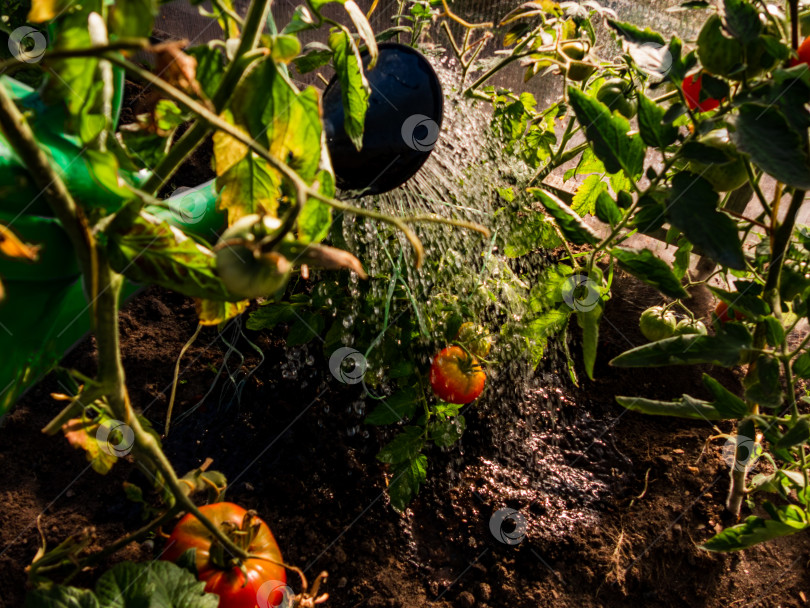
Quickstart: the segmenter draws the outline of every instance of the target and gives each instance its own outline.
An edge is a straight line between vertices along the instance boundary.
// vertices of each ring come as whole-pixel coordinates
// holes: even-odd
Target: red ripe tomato
[[[791,59],[790,64],[792,66],[798,65],[802,63],[806,64],[810,66],[810,36],[804,39],[797,51],[798,59],[794,58]]]
[[[470,403],[480,395],[484,387],[486,376],[476,357],[467,353],[460,346],[449,346],[440,351],[433,360],[430,372],[430,382],[434,392],[441,399],[449,403],[460,404]]]
[[[702,112],[713,110],[720,105],[720,101],[713,98],[707,98],[700,102],[700,95],[702,88],[702,72],[685,77],[682,84],[682,88],[687,104],[692,111],[696,109]]]
[[[723,324],[730,321],[738,321],[746,319],[745,315],[740,312],[733,309],[729,310],[728,306],[725,302],[721,301],[716,305],[715,313],[720,322]]]
[[[280,565],[282,558],[277,544],[267,524],[252,513],[233,503],[222,502],[200,507],[200,512],[226,532],[236,544],[248,552],[264,559],[248,559],[242,562],[243,571],[239,564],[233,561],[221,545],[215,541],[209,530],[192,514],[185,515],[177,524],[171,534],[161,559],[175,561],[187,550],[196,548],[196,563],[199,579],[206,583],[205,591],[220,595],[219,608],[274,608],[283,605],[286,578],[285,569]]]

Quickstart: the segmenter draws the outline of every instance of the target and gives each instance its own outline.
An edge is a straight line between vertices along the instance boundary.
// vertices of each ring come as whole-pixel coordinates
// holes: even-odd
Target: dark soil
[[[245,339],[225,333],[246,359],[230,356],[229,369],[238,382],[251,370],[238,399],[224,371],[205,400],[228,348],[212,328],[205,329],[183,359],[175,417],[203,399],[203,406],[174,425],[164,447],[181,474],[211,457],[230,482],[227,499],[257,510],[273,529],[287,562],[302,566],[310,578],[328,569],[329,607],[382,607],[689,606],[804,606],[810,538],[801,534],[733,555],[711,555],[696,547],[724,524],[722,505],[728,486],[727,468],[720,456],[722,440],[713,442],[700,458],[706,439],[715,432],[708,425],[625,413],[611,398],[616,394],[674,397],[684,392],[701,396],[700,370],[674,369],[620,372],[604,362],[642,339],[635,326],[640,293],[635,283],[623,282],[608,306],[595,382],[582,380],[580,390],[565,386],[550,360],[522,400],[505,399],[494,391],[465,412],[469,426],[459,447],[430,454],[429,482],[403,518],[390,508],[384,495],[386,471],[373,457],[390,432],[369,431],[360,424],[359,389],[334,381],[319,347],[285,352],[281,335],[245,332],[266,357],[262,363]],[[119,462],[105,478],[89,470],[83,453],[70,447],[62,437],[46,437],[39,431],[60,409],[48,393],[62,391],[53,374],[26,396],[0,430],[0,606],[22,606],[26,582],[25,568],[40,546],[37,517],[50,547],[92,525],[97,549],[142,524],[139,506],[125,499],[121,482],[145,483],[132,462]],[[133,402],[159,430],[163,426],[175,359],[197,324],[193,306],[185,297],[150,288],[126,307],[121,319],[124,358]],[[517,510],[527,521],[527,535],[513,544],[502,543],[490,529],[492,514],[506,507]],[[94,371],[94,344],[89,338],[63,364],[89,374]],[[123,550],[103,567],[122,559],[147,560],[159,556],[159,539]],[[91,585],[98,571],[77,576],[72,584]],[[738,381],[734,373],[713,370],[729,387]]]

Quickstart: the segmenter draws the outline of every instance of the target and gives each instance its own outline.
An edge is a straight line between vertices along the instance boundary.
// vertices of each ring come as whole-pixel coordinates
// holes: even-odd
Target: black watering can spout
[[[341,87],[336,77],[332,78],[323,95],[323,106],[327,143],[339,188],[367,194],[383,193],[400,186],[413,176],[427,159],[438,139],[443,115],[443,96],[439,80],[431,65],[423,55],[411,47],[394,43],[379,44],[379,57],[375,67],[365,72],[371,91],[365,125],[362,149],[358,151],[345,131]],[[362,54],[365,69],[370,58],[367,52]]]

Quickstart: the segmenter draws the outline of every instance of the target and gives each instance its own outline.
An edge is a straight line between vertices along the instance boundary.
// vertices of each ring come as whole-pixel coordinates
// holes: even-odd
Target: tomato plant
[[[286,576],[279,548],[267,524],[252,512],[232,503],[221,502],[200,507],[199,512],[225,532],[236,544],[249,554],[249,558],[241,562],[232,558],[194,514],[188,513],[177,523],[168,539],[161,559],[176,562],[187,550],[194,549],[196,568],[200,580],[206,583],[205,590],[220,597],[220,608],[254,608],[262,592],[267,606],[282,606]],[[269,590],[267,583],[274,588]]]
[[[106,474],[122,456],[130,456],[153,480],[157,504],[144,505],[152,519],[144,528],[93,553],[81,534],[38,554],[28,570],[32,585],[56,589],[51,579],[72,576],[185,513],[179,529],[206,531],[212,547],[204,564],[222,567],[200,572],[218,593],[248,596],[241,567],[255,579],[262,569],[253,552],[277,555],[266,527],[235,530],[236,521],[220,522],[222,506],[197,508],[196,499],[216,500],[227,482],[223,474],[198,468],[180,477],[161,448],[161,439],[130,399],[119,346],[118,314],[123,292],[132,293],[134,284],[157,284],[195,299],[200,325],[221,325],[244,311],[253,297],[284,299],[284,286],[321,269],[365,280],[364,264],[346,248],[322,244],[334,222],[333,211],[391,227],[391,238],[404,235],[402,255],[417,268],[423,263],[424,248],[412,225],[429,221],[488,233],[479,225],[436,216],[393,216],[338,200],[317,88],[299,88],[290,77],[291,64],[304,72],[330,63],[341,83],[344,129],[357,149],[362,145],[370,91],[364,73],[378,57],[377,40],[364,14],[353,0],[320,1],[299,9],[279,32],[273,19],[270,0],[252,0],[242,16],[228,2],[216,2],[208,17],[217,21],[228,42],[190,47],[181,42],[155,43],[151,36],[160,3],[92,0],[68,8],[48,0],[32,0],[25,27],[36,29],[34,56],[20,46],[0,61],[0,131],[4,156],[2,216],[44,216],[62,244],[61,260],[49,259],[78,296],[89,301],[82,314],[91,314],[98,354],[97,377],[68,373],[64,409],[44,430],[51,435],[61,432],[74,447],[84,450],[93,469]],[[207,188],[206,222],[178,220],[172,204],[157,197],[190,154],[211,137],[216,181]],[[152,90],[145,112],[126,125],[119,124],[124,75]],[[14,261],[38,263],[36,241],[29,246],[5,227],[0,234],[4,256],[15,245]],[[448,409],[436,411],[426,424],[435,442],[450,442],[445,422],[451,417]],[[314,53],[302,48],[298,35],[328,25],[328,43]],[[33,71],[41,85],[37,92],[9,76]],[[298,600],[316,601],[317,582],[310,591],[303,576]],[[320,10],[331,3],[344,17],[324,17]],[[276,566],[263,569],[283,581],[283,571]],[[38,355],[52,365],[46,343]],[[210,596],[200,595],[197,606],[210,605]],[[23,368],[14,381],[31,375]],[[364,68],[360,47],[370,60]]]
[[[549,275],[563,277],[547,287],[563,289],[567,306],[556,309],[563,318],[575,317],[582,332],[582,354],[587,375],[593,377],[603,306],[609,296],[614,265],[656,288],[669,303],[644,313],[640,326],[652,342],[629,350],[610,362],[615,367],[638,367],[704,364],[746,368],[741,390],[733,392],[706,373],[704,380],[710,400],[685,395],[671,402],[617,395],[618,404],[634,411],[696,419],[736,421],[735,447],[725,508],[738,519],[744,504],[753,508],[757,497],[775,494],[780,502],[763,501],[767,517],[752,516],[723,530],[701,546],[710,551],[733,551],[810,527],[807,397],[797,397],[797,379],[810,377],[808,339],[789,345],[787,337],[808,313],[810,282],[804,270],[810,259],[807,230],[795,224],[810,184],[808,142],[810,71],[804,61],[807,48],[799,37],[799,2],[789,0],[785,14],[746,0],[726,0],[713,7],[698,2],[705,18],[695,45],[617,20],[596,6],[523,5],[510,12],[501,24],[508,27],[499,66],[520,60],[528,80],[555,62],[560,42],[581,37],[596,42],[592,17],[600,13],[622,48],[621,60],[600,58],[601,49],[590,47],[587,60],[599,69],[576,79],[560,69],[566,88],[565,100],[538,110],[529,95],[485,86],[492,69],[467,86],[466,94],[494,104],[493,126],[504,136],[505,146],[536,168],[527,190],[557,225],[568,254]],[[689,291],[705,287],[720,301],[716,315],[721,321],[708,330],[685,305]],[[626,242],[636,231],[675,245],[674,260],[668,263],[651,249],[629,247]],[[619,91],[634,91],[639,105],[634,124],[607,102],[616,101]],[[769,462],[769,471],[750,477],[754,465],[744,442],[767,445],[760,460]],[[577,178],[573,193],[551,185],[544,178],[567,163],[572,166],[561,175],[564,183]],[[603,225],[600,232],[582,219],[588,215]],[[703,259],[694,271],[689,270],[696,255]],[[765,176],[776,185],[765,193]],[[666,312],[682,308],[685,318]],[[575,253],[572,246],[585,247],[585,253]]]

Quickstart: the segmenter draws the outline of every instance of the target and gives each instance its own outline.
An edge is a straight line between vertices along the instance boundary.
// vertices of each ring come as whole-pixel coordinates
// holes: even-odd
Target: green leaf
[[[542,213],[530,211],[518,214],[508,213],[510,230],[506,238],[503,251],[505,256],[512,258],[520,257],[532,251],[543,249],[553,249],[562,243],[554,227],[554,223]]]
[[[427,458],[420,453],[414,458],[401,463],[394,467],[392,471],[392,478],[388,488],[389,499],[393,508],[398,512],[403,513],[410,502],[418,493],[421,485],[426,479]]]
[[[370,92],[369,85],[364,75],[360,53],[352,37],[346,31],[333,31],[329,37],[329,46],[334,52],[333,62],[341,87],[344,112],[344,126],[347,134],[351,139],[358,151],[362,149],[364,126]]]
[[[619,367],[652,367],[674,365],[684,365],[700,363],[707,363],[728,367],[738,364],[744,351],[751,348],[752,336],[743,325],[731,322],[725,325],[722,333],[712,336],[695,334],[678,336],[639,346],[623,353],[611,361],[611,365]]]
[[[250,314],[246,324],[247,329],[256,331],[264,329],[271,329],[280,323],[284,323],[289,322],[296,318],[295,310],[292,305],[286,302],[278,303],[266,303],[261,306]]]
[[[152,34],[154,20],[158,13],[158,0],[128,0],[114,3],[110,7],[110,15],[108,21],[109,33],[121,38],[132,38],[147,37]]]
[[[25,608],[133,608],[137,607],[184,608],[217,608],[220,596],[204,592],[205,583],[199,581],[191,573],[169,561],[153,561],[144,563],[123,562],[116,564],[99,578],[93,591],[55,585],[47,589],[41,588],[33,590],[26,598]]]
[[[54,77],[47,79],[43,96],[47,102],[66,104],[70,116],[77,117],[82,109],[98,104],[98,89],[93,90],[97,79],[98,60],[94,58],[68,58],[49,61],[49,71],[53,71]],[[56,14],[45,19],[38,18],[47,16],[48,10],[38,10],[38,5],[49,5],[59,13],[59,26],[56,30],[56,36],[49,46],[50,49],[67,51],[87,48],[92,46],[88,29],[88,18],[91,12],[102,14],[102,0],[87,0],[69,10],[70,3],[65,2],[63,7],[55,8],[62,2],[42,2],[32,5],[31,21],[45,21],[54,18]],[[100,108],[96,107],[96,114],[100,113]]]
[[[719,263],[734,269],[741,270],[746,267],[736,225],[731,218],[717,211],[718,196],[708,181],[690,172],[680,172],[672,178],[672,189],[668,213],[671,223],[685,234],[687,238],[707,256]]]
[[[710,291],[718,298],[724,302],[731,308],[744,314],[752,320],[760,321],[771,312],[769,305],[760,297],[748,293],[730,292],[713,286],[709,286]]]
[[[275,62],[287,64],[297,57],[301,51],[301,44],[296,36],[284,33],[265,37],[267,47],[271,49],[271,57]]]
[[[54,585],[49,588],[38,588],[33,590],[26,595],[25,608],[101,608],[98,600],[92,591],[70,587],[64,587],[60,585]]]
[[[665,109],[643,94],[638,93],[638,121],[640,134],[644,142],[649,146],[655,147],[659,149],[664,149],[676,141],[678,134],[678,128],[670,124],[664,123]]]
[[[358,5],[352,0],[345,0],[344,6],[356,28],[358,33],[365,44],[367,48],[370,58],[368,66],[369,70],[373,69],[376,63],[378,55],[378,49],[376,39],[373,31],[365,15]]]
[[[389,397],[382,399],[371,413],[365,418],[364,423],[378,426],[396,423],[408,418],[412,418],[417,407],[418,403],[418,395],[415,389],[411,388],[405,388],[395,393]]]
[[[810,438],[810,425],[806,417],[800,417],[779,440],[774,447],[777,449],[787,449],[796,445],[806,443]]]
[[[723,552],[738,551],[778,537],[791,535],[807,528],[807,516],[793,505],[786,505],[777,510],[780,519],[765,519],[755,516],[750,516],[742,523],[725,529],[704,543],[701,548],[710,551]]]
[[[327,46],[322,43],[314,42],[310,42],[304,48],[304,53],[293,60],[295,67],[301,74],[305,74],[321,67],[329,63],[333,56],[333,51]]]
[[[716,14],[709,17],[704,24],[699,34],[697,42],[698,46],[697,52],[701,63],[708,72],[727,77],[735,73],[740,73],[743,65],[743,48],[739,41],[728,37],[723,32],[722,18]]]
[[[777,359],[769,355],[760,355],[756,360],[752,368],[756,371],[755,382],[748,384],[745,391],[746,399],[757,403],[762,406],[774,408],[779,406],[783,403],[785,395],[781,388],[780,377],[781,366]]]
[[[325,326],[325,319],[319,314],[314,312],[302,310],[290,327],[286,341],[287,347],[298,346],[307,343],[313,339],[320,336]]]
[[[607,23],[620,37],[629,42],[641,44],[648,43],[654,43],[661,46],[665,45],[665,40],[662,35],[648,28],[642,29],[630,23],[608,19]]]
[[[649,415],[657,415],[699,420],[722,420],[729,419],[710,403],[684,394],[680,401],[665,401],[646,399],[647,398],[617,396],[616,400],[623,407],[629,410]]]
[[[189,572],[170,562],[159,560],[145,563],[122,562],[116,565],[100,577],[95,588],[101,608],[128,608],[132,606],[159,606],[163,608],[216,608],[219,603],[219,596],[204,592],[205,583],[197,580]]]
[[[384,463],[396,464],[414,459],[421,450],[424,444],[423,429],[417,426],[408,426],[389,443],[381,449],[377,456],[378,460]]]
[[[711,405],[715,408],[724,419],[739,419],[745,417],[748,413],[748,408],[745,402],[740,398],[721,385],[718,381],[707,374],[703,374],[702,379],[705,386],[712,394],[714,400]]]
[[[755,6],[744,0],[724,0],[724,13],[726,29],[733,36],[744,43],[752,42],[757,39],[762,31],[763,26],[758,12]]]
[[[540,314],[527,323],[521,325],[518,329],[518,334],[525,338],[533,365],[539,364],[542,359],[549,338],[561,332],[565,329],[569,317],[574,311],[566,306],[546,311]]]
[[[145,213],[140,214],[126,233],[112,233],[109,243],[110,262],[113,268],[135,282],[160,285],[188,296],[213,300],[240,301],[240,297],[231,295],[216,274],[216,258],[213,252],[188,237],[180,230]]]
[[[321,241],[328,235],[332,220],[332,207],[317,199],[309,196],[297,219],[299,241],[305,243],[317,243]],[[333,197],[336,190],[334,176],[326,170],[320,170],[315,179],[319,185],[319,192],[326,196]]]
[[[303,31],[317,28],[317,24],[310,13],[308,8],[304,5],[299,5],[294,12],[289,23],[283,28],[282,33],[285,34],[294,34]]]
[[[609,251],[619,262],[620,267],[648,284],[653,286],[666,295],[673,298],[682,298],[688,295],[686,291],[667,263],[657,257],[648,249],[636,250],[623,247],[615,247]]]
[[[750,156],[753,163],[777,180],[796,188],[805,189],[810,188],[810,164],[798,133],[790,127],[786,118],[776,107],[745,103],[738,109],[739,115],[730,117],[734,128],[729,135],[739,151]]]
[[[794,374],[800,378],[805,379],[810,378],[810,353],[804,352],[792,362],[792,370]]]
[[[223,118],[244,130],[276,157],[282,159],[310,185],[318,173],[321,156],[321,127],[318,92],[311,86],[298,94],[278,71],[273,60],[265,59],[247,74],[233,95],[228,110],[223,113]],[[242,144],[219,130],[214,136],[214,153],[217,176],[217,187],[220,192],[218,208],[228,210],[230,223],[242,216],[262,211],[277,215],[279,196],[284,194],[282,176],[265,161]]]
[[[576,213],[556,196],[540,188],[531,188],[530,191],[536,200],[540,201],[548,212],[555,220],[566,239],[576,244],[595,244],[599,242],[599,237]]]
[[[595,213],[599,220],[610,225],[611,227],[615,227],[622,219],[622,213],[615,201],[608,193],[604,192],[600,192],[596,200]]]
[[[691,254],[693,246],[687,239],[682,237],[678,241],[678,248],[675,253],[673,264],[673,272],[678,279],[683,279],[689,267],[690,263]]]
[[[600,299],[599,303],[590,310],[577,312],[577,320],[583,332],[583,343],[582,347],[583,353],[584,366],[589,379],[593,380],[593,371],[597,354],[599,331],[599,322],[601,318],[603,310],[603,306]]]
[[[460,416],[431,423],[429,427],[429,435],[432,441],[439,447],[449,447],[458,441],[466,428],[466,423],[463,416]]]
[[[588,96],[577,88],[569,87],[568,92],[570,102],[580,124],[584,126],[587,138],[593,147],[594,153],[604,164],[607,171],[614,174],[622,169],[629,178],[637,178],[642,174],[646,148],[643,141],[639,135],[629,136],[630,124],[625,118],[618,114],[613,114],[606,105]]]
[[[320,12],[320,9],[324,7],[325,5],[333,3],[344,4],[345,0],[311,0],[310,5],[315,11]]]
[[[582,217],[594,213],[596,205],[596,201],[600,193],[605,193],[608,187],[600,175],[593,174],[588,176],[579,187],[573,198],[571,209]]]

